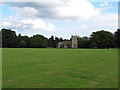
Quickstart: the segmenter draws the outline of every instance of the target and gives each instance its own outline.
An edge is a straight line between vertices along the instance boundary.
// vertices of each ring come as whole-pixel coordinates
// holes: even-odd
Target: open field
[[[50,49],[30,48],[4,48],[3,51],[3,88],[114,88],[118,87],[118,54],[117,49]]]

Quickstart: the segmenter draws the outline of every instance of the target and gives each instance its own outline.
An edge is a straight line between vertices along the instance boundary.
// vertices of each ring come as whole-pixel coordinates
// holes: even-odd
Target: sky
[[[39,34],[44,35],[44,36],[49,38],[52,35],[59,37],[64,37],[62,38],[68,39],[72,36],[70,35],[77,35],[81,37],[86,36],[90,36],[92,32],[94,32],[100,30],[104,30],[109,31],[113,33],[117,30],[118,26],[118,2],[107,2],[107,0],[104,2],[91,2],[87,0],[39,0],[39,2],[6,2],[0,3],[0,7],[2,10],[0,20],[0,28],[5,28],[14,30],[17,34],[21,33],[22,35],[26,35],[31,36],[37,34]]]

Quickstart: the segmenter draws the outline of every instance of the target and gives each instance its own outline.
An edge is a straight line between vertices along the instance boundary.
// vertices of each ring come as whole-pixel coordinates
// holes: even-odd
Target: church
[[[58,43],[57,46],[59,48],[78,48],[77,35],[72,35],[71,37],[71,41],[63,41]]]

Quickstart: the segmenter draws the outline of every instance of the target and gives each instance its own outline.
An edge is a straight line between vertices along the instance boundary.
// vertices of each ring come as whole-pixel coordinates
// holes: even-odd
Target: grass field
[[[117,49],[50,49],[30,48],[31,49],[23,48],[8,48],[10,49],[4,48],[2,53],[3,57],[3,88],[117,88],[118,86],[118,54]]]

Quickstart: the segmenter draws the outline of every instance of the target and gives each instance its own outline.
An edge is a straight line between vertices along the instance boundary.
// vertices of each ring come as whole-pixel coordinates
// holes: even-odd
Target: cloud
[[[100,8],[95,8],[95,6],[91,3],[86,0],[43,0],[39,2],[19,2],[5,3],[11,5],[12,9],[13,9],[16,11],[16,15],[14,15],[18,18],[13,17],[9,17],[9,18],[3,20],[2,26],[7,27],[16,28],[16,30],[19,29],[22,29],[18,31],[22,32],[22,34],[31,35],[38,33],[40,33],[46,36],[50,36],[49,37],[52,35],[61,36],[67,38],[74,33],[80,36],[90,35],[93,31],[102,30],[100,29],[108,30],[114,32],[117,28],[118,17],[117,13],[108,13],[106,9],[108,9],[109,8],[105,6],[109,3],[102,3]],[[51,23],[55,22],[54,23],[54,24]],[[22,20],[21,18],[22,16]]]
[[[16,16],[19,17],[23,17],[31,19],[36,18],[36,16],[38,12],[35,8],[31,7],[21,7],[20,9],[16,7],[12,8],[17,11]]]
[[[97,21],[100,22],[105,22],[106,24],[110,22],[114,23],[118,23],[116,22],[118,19],[118,15],[113,13],[104,13],[100,15],[99,14]]]
[[[22,26],[19,20],[15,18],[14,19],[11,15],[9,18],[6,18],[2,20],[1,25],[3,27],[12,27],[17,28],[22,27]]]
[[[66,5],[61,7],[57,7],[58,12],[58,16],[65,18],[69,18],[74,20],[85,19],[85,20],[95,16],[99,14],[100,13],[97,9],[96,10],[92,4],[85,0],[70,0],[70,2],[66,3]]]
[[[105,3],[100,4],[101,7],[109,5],[108,4],[108,2],[103,2]]]
[[[83,29],[88,29],[88,26],[84,25],[80,25],[80,28]]]
[[[100,6],[100,8],[98,8],[100,12],[104,11],[108,9],[114,8],[112,5],[107,2],[104,2],[98,6]]]
[[[30,19],[20,20],[11,16],[8,18],[3,20],[2,25],[2,27],[14,28],[19,29],[27,29],[40,30],[51,31],[55,30],[55,25],[52,24],[48,22],[49,23],[47,23],[40,19]]]
[[[91,4],[91,3],[86,0],[46,0],[42,2],[21,2],[17,3],[19,2],[5,3],[8,4],[15,8],[18,15],[23,17],[32,18],[45,18],[56,19],[71,20],[75,20],[88,19],[95,16],[99,15],[99,10],[94,7],[95,6]]]
[[[88,32],[92,32],[96,30],[97,31],[98,30],[105,29],[103,30],[108,30],[112,32],[115,32],[117,30],[118,26],[118,15],[113,13],[104,13],[100,14],[100,15],[90,19],[90,20],[84,23],[83,24],[84,27],[86,26],[89,28],[83,28],[81,29],[83,30],[87,30]]]

